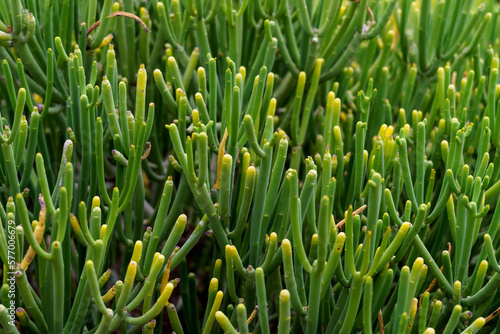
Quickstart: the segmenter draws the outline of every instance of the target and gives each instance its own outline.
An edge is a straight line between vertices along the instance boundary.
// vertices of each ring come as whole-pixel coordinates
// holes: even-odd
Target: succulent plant
[[[452,0],[294,0],[164,0],[158,1],[112,0],[6,0],[0,2],[0,186],[0,260],[3,266],[0,294],[0,326],[5,333],[251,333],[500,333],[500,268],[497,255],[500,244],[500,158],[499,5],[496,1]]]

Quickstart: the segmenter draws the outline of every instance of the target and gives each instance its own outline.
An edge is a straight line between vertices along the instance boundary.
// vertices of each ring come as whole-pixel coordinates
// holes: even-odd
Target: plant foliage
[[[0,323],[5,333],[204,333],[478,333],[500,333],[500,267],[497,260],[500,243],[500,157],[499,4],[492,0],[343,0],[74,0],[1,0],[0,5],[0,258],[3,278],[0,293]]]

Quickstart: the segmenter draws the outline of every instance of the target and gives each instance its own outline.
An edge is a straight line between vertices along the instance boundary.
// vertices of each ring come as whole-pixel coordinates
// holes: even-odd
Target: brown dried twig
[[[110,17],[111,18],[118,16],[120,16],[135,19],[147,33],[151,33],[151,32],[145,23],[137,16],[133,14],[126,12],[120,11],[116,11],[111,14]],[[90,26],[86,33],[88,38],[90,33],[94,30],[100,25],[101,21],[102,20],[100,20],[96,22],[91,26]]]
[[[485,323],[489,322],[491,320],[497,315],[500,313],[500,307],[498,308],[487,317],[485,319]]]
[[[380,329],[380,334],[384,334],[385,332],[383,319],[382,312],[380,309],[377,316],[378,320]]]
[[[151,143],[148,141],[146,144],[145,152],[144,153],[141,158],[141,160],[145,160],[149,155],[151,150]]]
[[[366,209],[367,205],[363,205],[354,211],[353,212],[353,217],[361,213]],[[342,227],[345,223],[345,218],[340,221],[340,222],[336,224],[336,228],[338,229],[342,228]]]
[[[247,325],[249,325],[255,317],[257,313],[258,309],[258,306],[256,306],[247,320]]]

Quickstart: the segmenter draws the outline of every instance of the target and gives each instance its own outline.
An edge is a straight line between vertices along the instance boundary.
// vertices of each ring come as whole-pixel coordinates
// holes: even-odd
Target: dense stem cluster
[[[497,256],[500,245],[500,158],[499,5],[493,0],[357,0],[161,0],[148,1],[126,0],[0,0],[0,258],[2,278],[0,293],[0,324],[2,332],[9,333],[224,333],[500,333],[500,267]]]

